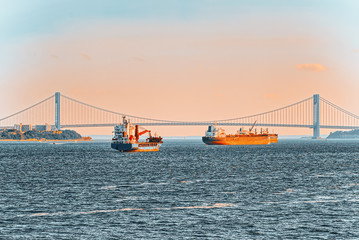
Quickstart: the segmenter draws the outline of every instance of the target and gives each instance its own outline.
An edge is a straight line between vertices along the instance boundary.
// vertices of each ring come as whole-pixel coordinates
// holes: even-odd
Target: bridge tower
[[[313,94],[313,139],[318,139],[320,136],[320,100],[319,94],[315,94],[314,96]]]
[[[60,120],[60,92],[56,92],[55,95],[55,126],[59,131],[61,127]]]

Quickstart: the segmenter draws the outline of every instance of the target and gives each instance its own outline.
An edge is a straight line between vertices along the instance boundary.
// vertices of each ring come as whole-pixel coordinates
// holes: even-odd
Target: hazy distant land
[[[354,129],[356,130],[346,131],[341,131],[331,132],[329,136],[326,138],[331,139],[359,139],[359,129]]]
[[[0,133],[0,140],[4,140],[21,141],[21,140],[26,141],[48,140],[54,141],[59,140],[91,140],[91,138],[89,137],[82,137],[80,134],[73,130],[50,131],[43,131],[31,130],[23,132],[15,130],[16,129],[10,129],[8,130],[1,130]]]

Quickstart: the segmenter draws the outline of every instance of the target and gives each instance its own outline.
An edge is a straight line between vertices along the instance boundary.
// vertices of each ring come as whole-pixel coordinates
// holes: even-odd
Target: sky
[[[303,0],[299,1],[273,0],[138,0],[134,1],[114,0],[101,1],[37,0],[0,0],[0,118],[21,110],[57,92],[90,104],[114,111],[149,118],[191,121],[233,118],[259,113],[285,106],[317,94],[349,111],[359,115],[359,66],[359,2],[354,0]],[[163,127],[156,129],[166,136],[202,135],[205,129],[198,127]],[[312,130],[277,128],[276,132],[286,135],[297,134],[311,134]],[[77,129],[81,134],[111,134],[112,128],[97,129]]]

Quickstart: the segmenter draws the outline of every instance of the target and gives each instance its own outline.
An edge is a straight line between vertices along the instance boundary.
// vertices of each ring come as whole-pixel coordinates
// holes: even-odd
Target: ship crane
[[[250,133],[253,129],[257,121],[257,119],[253,124],[251,128],[250,127],[249,131]]]
[[[149,133],[150,139],[151,137],[151,131],[146,129],[143,131],[139,132],[139,125],[136,125],[135,128],[135,133],[136,141],[138,141],[140,136],[146,133]],[[145,128],[140,127],[143,129]]]

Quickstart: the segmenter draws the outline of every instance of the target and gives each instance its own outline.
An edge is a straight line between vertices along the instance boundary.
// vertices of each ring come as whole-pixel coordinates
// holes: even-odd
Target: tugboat
[[[153,137],[150,130],[146,130],[139,132],[139,125],[134,126],[129,122],[131,121],[126,119],[126,116],[123,117],[123,123],[115,126],[114,131],[114,136],[112,139],[111,148],[115,149],[121,152],[142,152],[159,151],[159,148],[163,142],[161,137],[156,135]],[[139,137],[145,133],[149,133],[149,137],[144,141],[139,141]]]
[[[255,122],[251,128],[247,131],[241,128],[236,134],[231,134],[227,135],[223,129],[216,127],[216,125],[210,125],[207,130],[204,137],[201,138],[203,142],[208,145],[262,145],[274,143],[278,142],[278,134],[271,134],[266,130],[261,130],[260,134],[255,130],[254,134],[252,131],[256,122]]]

